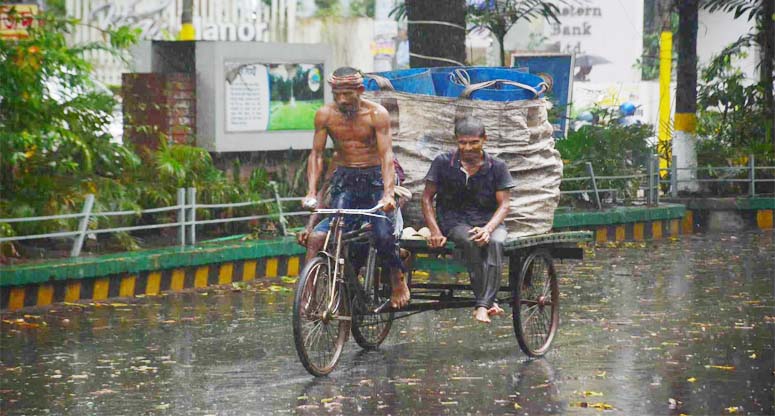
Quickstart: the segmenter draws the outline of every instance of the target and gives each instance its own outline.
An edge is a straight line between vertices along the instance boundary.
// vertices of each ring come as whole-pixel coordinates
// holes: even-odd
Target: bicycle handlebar
[[[381,218],[385,218],[385,216],[376,214],[375,213],[383,208],[384,204],[379,203],[375,207],[368,209],[333,209],[327,208],[319,209],[315,209],[314,212],[320,214],[335,214],[356,215],[360,215],[371,216]]]

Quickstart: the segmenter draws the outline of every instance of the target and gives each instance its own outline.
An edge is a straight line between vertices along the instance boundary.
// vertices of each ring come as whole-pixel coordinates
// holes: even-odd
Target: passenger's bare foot
[[[392,282],[391,305],[393,309],[398,309],[402,308],[408,304],[410,299],[410,292],[404,280],[403,272],[394,272],[392,275]]]
[[[493,303],[493,306],[487,311],[489,316],[505,316],[505,312],[502,308],[501,309],[497,303]]]
[[[488,309],[484,307],[479,307],[475,309],[474,314],[474,319],[482,323],[491,323],[491,321],[488,315]]]

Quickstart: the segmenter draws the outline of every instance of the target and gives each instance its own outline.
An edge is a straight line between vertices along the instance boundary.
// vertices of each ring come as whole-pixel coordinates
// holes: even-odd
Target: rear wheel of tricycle
[[[358,286],[353,292],[351,305],[353,313],[352,335],[358,345],[365,349],[376,349],[386,338],[391,328],[394,317],[394,312],[374,313],[374,310],[389,301],[392,289],[389,273],[385,267],[382,273],[376,273],[370,288],[364,287],[364,277],[359,275],[355,278]]]
[[[295,344],[298,355],[306,370],[316,376],[322,376],[331,372],[338,362],[350,328],[349,310],[343,285],[334,281],[329,274],[328,259],[321,257],[315,257],[306,264],[297,283],[293,311],[293,328]],[[333,298],[331,284],[337,285],[333,289]]]
[[[532,357],[540,357],[547,352],[556,333],[559,322],[559,290],[552,257],[549,251],[540,249],[529,254],[524,260],[516,283],[514,287],[514,304],[512,310],[514,330],[521,349],[528,355]]]

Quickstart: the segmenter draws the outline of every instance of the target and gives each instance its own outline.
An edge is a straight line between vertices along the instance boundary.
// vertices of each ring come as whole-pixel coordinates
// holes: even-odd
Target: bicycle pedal
[[[373,312],[376,313],[381,313],[381,312],[389,307],[390,307],[391,302],[392,301],[388,300],[383,303],[383,304],[376,308]]]

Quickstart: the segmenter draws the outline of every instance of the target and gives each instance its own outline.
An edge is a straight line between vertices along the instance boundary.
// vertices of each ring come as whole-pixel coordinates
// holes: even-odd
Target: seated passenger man
[[[510,190],[515,184],[504,162],[485,153],[483,149],[486,139],[484,124],[477,119],[469,116],[458,120],[455,124],[455,135],[458,150],[441,154],[434,159],[425,178],[425,187],[422,199],[422,209],[426,224],[431,232],[428,244],[432,247],[443,247],[448,238],[463,250],[465,263],[469,273],[476,301],[474,316],[476,320],[485,323],[491,322],[489,316],[504,313],[495,302],[500,284],[503,259],[503,246],[507,233],[503,222],[509,211]],[[433,204],[435,196],[435,212]]]
[[[383,204],[383,210],[388,219],[375,219],[371,221],[376,239],[377,251],[391,269],[392,292],[391,303],[394,308],[400,308],[407,304],[410,296],[408,287],[405,283],[394,230],[396,203],[394,199],[395,174],[389,113],[380,104],[360,98],[364,90],[362,75],[354,68],[344,67],[336,70],[328,80],[333,92],[334,102],[323,106],[315,113],[313,145],[307,164],[308,192],[302,205],[310,207],[317,204],[317,185],[323,169],[323,153],[328,136],[333,140],[335,155],[333,164],[337,166],[331,179],[330,190],[332,208],[353,208],[358,209],[371,208],[379,203]],[[323,233],[329,229],[330,222],[327,217],[315,227],[314,232]]]

